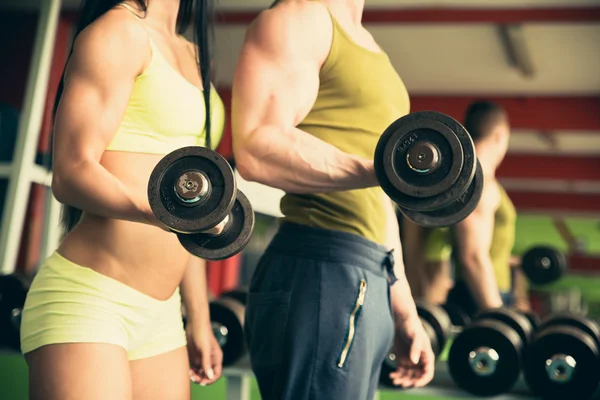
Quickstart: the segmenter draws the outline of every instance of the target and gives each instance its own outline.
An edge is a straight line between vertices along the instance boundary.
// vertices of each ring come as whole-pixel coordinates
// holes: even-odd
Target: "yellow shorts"
[[[136,290],[123,283],[88,268],[82,267],[66,259],[56,252],[43,263],[35,277],[28,293],[22,316],[21,329],[21,349],[24,354],[46,345],[64,343],[105,343],[119,345],[127,351],[129,360],[142,359],[169,352],[186,345],[186,338],[182,320],[180,294],[178,288],[169,300],[161,301]]]

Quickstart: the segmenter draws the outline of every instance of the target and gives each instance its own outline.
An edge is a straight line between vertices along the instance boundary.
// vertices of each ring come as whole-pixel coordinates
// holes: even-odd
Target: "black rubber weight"
[[[407,218],[419,225],[426,227],[446,227],[454,225],[460,222],[469,216],[476,208],[480,201],[483,189],[484,183],[483,171],[478,161],[475,176],[466,191],[454,202],[442,208],[432,211],[414,211],[400,206],[400,210]]]
[[[595,340],[586,333],[579,329],[567,326],[553,326],[541,331],[532,344],[527,350],[524,362],[524,377],[527,384],[535,395],[547,400],[562,400],[569,399],[586,400],[591,398],[600,382],[600,373],[599,350]],[[552,378],[553,374],[549,371],[547,362],[558,356],[562,357],[566,355],[574,358],[576,364],[569,379],[560,381]]]
[[[230,211],[233,206],[237,189],[233,170],[228,162],[219,154],[213,151],[202,147],[191,146],[178,149],[168,154],[158,162],[150,177],[148,187],[148,199],[153,212],[159,220],[173,231],[186,234],[201,232],[212,228],[219,224]],[[206,177],[209,183],[210,191],[207,197],[195,204],[185,204],[179,200],[176,194],[175,187],[177,180],[182,174],[191,171],[198,171]]]
[[[471,318],[459,305],[452,303],[445,303],[442,307],[446,312],[449,317],[451,322],[453,326],[458,327],[463,327],[467,325],[471,322]]]
[[[568,266],[567,258],[565,254],[557,249],[549,246],[536,246],[527,251],[523,256],[521,268],[530,282],[540,285],[552,283],[560,279],[565,272]],[[545,266],[542,262],[543,259],[550,264]]]
[[[449,372],[453,380],[458,387],[472,394],[483,397],[494,396],[510,391],[517,381],[520,373],[522,342],[517,332],[502,322],[491,320],[480,320],[472,323],[456,337],[450,349],[448,360]],[[487,376],[481,376],[474,371],[469,362],[469,353],[483,347],[494,349],[499,356],[495,371]]]
[[[518,311],[505,308],[495,308],[491,309],[485,310],[477,314],[474,319],[478,321],[487,319],[492,320],[499,321],[509,326],[517,332],[524,344],[530,343],[533,337],[534,332],[534,328],[529,320],[525,315]]]
[[[552,327],[561,326],[565,326],[581,330],[591,337],[600,349],[600,328],[597,323],[583,316],[564,312],[560,312],[550,316],[539,325],[539,331],[541,332]]]
[[[222,347],[223,353],[223,366],[228,366],[233,364],[239,360],[245,355],[247,350],[244,337],[244,306],[235,300],[228,298],[223,298],[210,303],[209,310],[211,318],[211,323],[223,326],[227,329],[226,342]]]
[[[230,214],[230,222],[227,229],[221,235],[199,234],[178,234],[179,241],[187,251],[196,256],[208,260],[222,260],[234,256],[244,249],[251,239],[255,219],[252,207],[248,199],[239,189],[235,202]]]
[[[452,323],[446,311],[440,306],[435,305],[422,302],[417,302],[417,311],[420,318],[426,322],[432,327],[435,334],[435,341],[438,348],[439,348],[439,352],[443,351],[452,327]],[[437,352],[436,356],[440,354]]]
[[[467,188],[475,173],[475,149],[471,137],[461,124],[449,116],[433,111],[420,111],[399,118],[384,131],[377,144],[374,156],[374,166],[377,179],[384,192],[395,202],[402,207],[413,210],[424,211],[436,210],[455,201]],[[415,173],[406,164],[406,149],[419,140],[430,141],[438,144],[442,154],[441,164],[437,170],[428,175]],[[457,146],[454,139],[458,140],[459,146]]]
[[[20,318],[30,283],[30,279],[19,274],[9,274],[0,276],[0,347],[5,347],[16,350],[20,349]]]

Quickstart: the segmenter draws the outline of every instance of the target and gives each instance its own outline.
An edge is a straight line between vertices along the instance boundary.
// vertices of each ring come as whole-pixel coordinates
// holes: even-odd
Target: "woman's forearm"
[[[64,172],[54,170],[52,185],[53,194],[61,203],[70,205],[80,209],[85,212],[103,217],[126,220],[137,222],[150,223],[151,210],[147,198],[136,198],[130,189],[126,186],[97,162],[82,162],[77,165],[70,166],[69,170]]]
[[[208,303],[208,292],[206,274],[206,261],[191,255],[181,283],[182,297],[186,313],[187,323],[194,324],[210,324],[210,319]]]

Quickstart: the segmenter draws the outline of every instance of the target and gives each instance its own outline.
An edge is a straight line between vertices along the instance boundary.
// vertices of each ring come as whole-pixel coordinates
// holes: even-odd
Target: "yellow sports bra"
[[[121,123],[106,150],[164,155],[184,146],[205,146],[205,105],[202,91],[188,81],[167,61],[149,36],[150,45],[152,53],[151,60],[148,66],[135,80],[131,95]],[[211,146],[216,149],[222,137],[225,120],[225,112],[223,103],[215,89],[211,85]],[[126,4],[121,4],[139,18]]]

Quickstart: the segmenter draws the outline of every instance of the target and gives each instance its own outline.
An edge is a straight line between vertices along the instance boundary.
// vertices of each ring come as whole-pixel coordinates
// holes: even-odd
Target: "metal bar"
[[[31,169],[31,178],[32,182],[42,185],[46,187],[50,187],[52,179],[52,173],[46,169],[46,168],[36,164],[34,164]]]
[[[523,28],[521,24],[504,24],[499,27],[499,33],[509,64],[517,68],[522,75],[527,78],[532,78],[536,75],[536,70]]]
[[[9,163],[0,163],[0,179],[7,179],[10,177],[11,173],[12,165]]]
[[[250,400],[251,388],[251,374],[241,374],[239,375],[232,375],[227,377],[226,394],[226,400]]]
[[[38,26],[34,48],[31,60],[24,104],[20,117],[19,128],[15,149],[0,232],[0,273],[12,273],[15,268],[31,185],[32,171],[44,112],[46,96],[57,27],[60,13],[61,0],[46,0],[41,2]]]
[[[49,257],[58,247],[61,237],[60,217],[61,209],[61,205],[55,198],[50,188],[48,188],[46,192],[46,203],[44,217],[44,224],[41,247],[41,258],[43,259]]]

